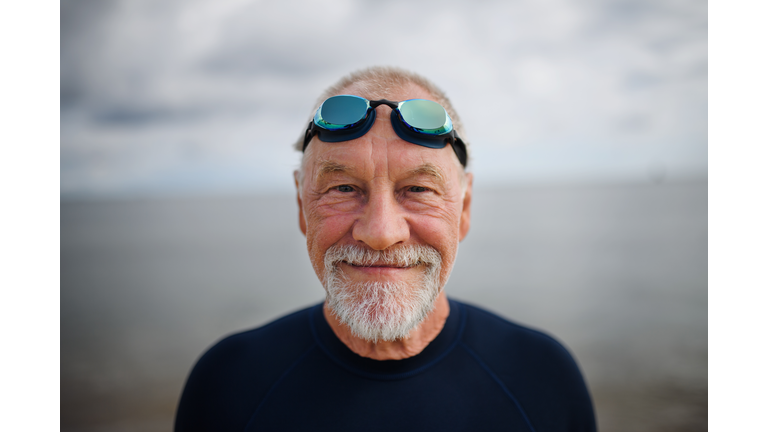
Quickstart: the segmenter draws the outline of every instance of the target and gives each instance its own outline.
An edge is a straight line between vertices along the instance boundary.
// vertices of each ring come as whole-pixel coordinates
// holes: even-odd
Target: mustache
[[[422,245],[409,245],[383,250],[374,250],[356,245],[337,245],[329,248],[325,254],[325,264],[326,270],[332,271],[339,263],[344,262],[357,266],[379,266],[412,267],[420,265],[431,267],[439,266],[441,262],[441,256],[437,250],[431,247]]]

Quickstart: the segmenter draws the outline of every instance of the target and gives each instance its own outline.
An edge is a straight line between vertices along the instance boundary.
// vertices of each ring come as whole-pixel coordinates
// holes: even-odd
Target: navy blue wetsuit
[[[361,357],[351,351],[336,337],[323,316],[322,304],[291,314],[263,327],[227,337],[204,354],[190,374],[177,411],[175,431],[362,431],[496,431],[594,431],[596,427],[590,396],[576,364],[564,347],[547,335],[509,322],[484,310],[451,300],[449,316],[441,333],[419,355],[403,360],[378,361]]]

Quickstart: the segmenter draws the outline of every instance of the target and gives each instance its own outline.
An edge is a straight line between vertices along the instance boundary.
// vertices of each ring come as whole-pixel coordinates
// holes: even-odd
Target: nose
[[[353,237],[356,241],[364,243],[374,250],[384,250],[397,244],[406,242],[410,235],[410,229],[404,213],[397,202],[396,198],[390,192],[371,194],[361,217],[356,221],[352,231]]]

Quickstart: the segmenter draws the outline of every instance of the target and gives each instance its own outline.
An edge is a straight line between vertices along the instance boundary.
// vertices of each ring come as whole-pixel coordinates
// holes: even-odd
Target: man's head
[[[413,144],[400,138],[391,127],[390,106],[380,105],[374,124],[366,134],[350,141],[324,142],[315,137],[309,142],[296,178],[298,193],[300,228],[306,236],[310,259],[316,273],[325,286],[329,306],[334,314],[358,336],[370,341],[402,339],[430,313],[453,267],[459,243],[469,231],[472,175],[465,171],[450,145],[437,149]],[[460,122],[445,96],[423,77],[395,69],[374,68],[350,75],[328,90],[321,99],[340,94],[356,95],[371,100],[386,99],[394,101],[425,99],[440,103],[449,114],[458,133],[463,136]]]

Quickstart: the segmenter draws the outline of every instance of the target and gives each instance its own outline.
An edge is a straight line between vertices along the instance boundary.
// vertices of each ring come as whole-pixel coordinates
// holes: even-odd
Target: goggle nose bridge
[[[370,101],[369,103],[370,107],[375,109],[377,107],[381,105],[386,105],[390,107],[390,108],[394,110],[398,108],[398,103],[384,99],[379,99],[381,100],[374,101]]]

